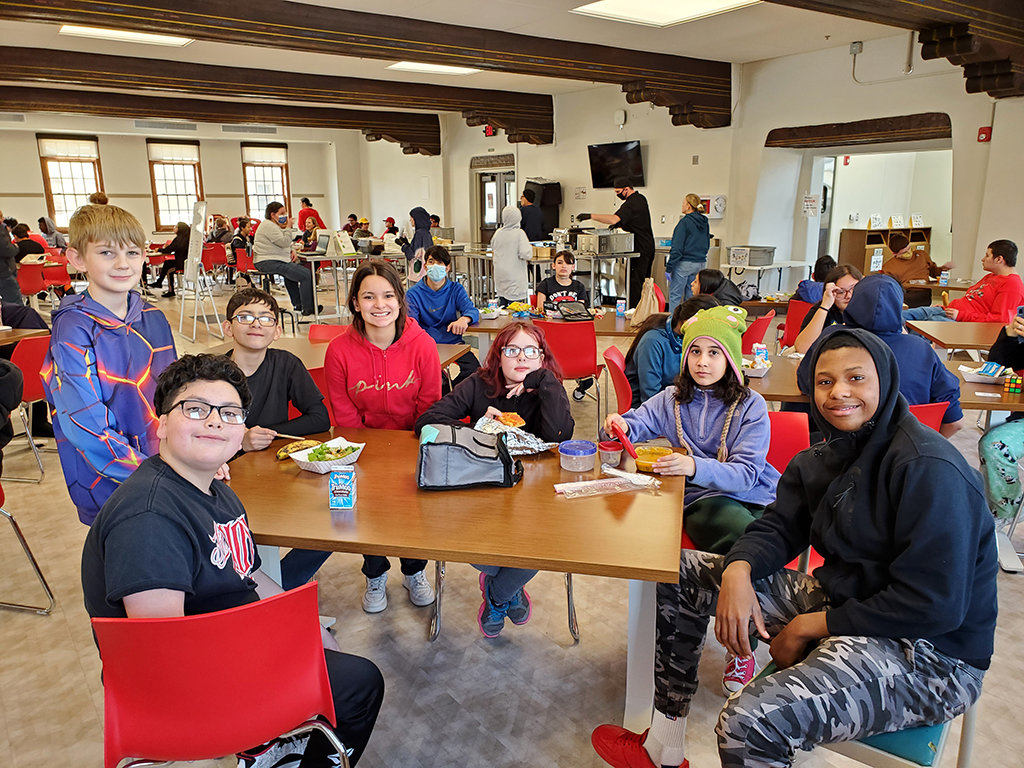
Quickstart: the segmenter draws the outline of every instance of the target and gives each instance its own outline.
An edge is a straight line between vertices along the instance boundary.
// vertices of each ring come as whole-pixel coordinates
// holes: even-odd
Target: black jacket
[[[547,234],[544,230],[543,212],[535,205],[532,204],[520,207],[520,211],[522,218],[521,223],[521,227],[530,241],[540,241],[546,239]]]
[[[15,365],[7,360],[0,359],[0,470],[2,470],[3,459],[2,450],[13,438],[14,434],[10,416],[18,407],[22,400],[24,379],[21,370]]]
[[[881,392],[878,409],[873,419],[855,433],[839,432],[824,419],[811,400],[810,413],[826,439],[794,457],[778,484],[776,502],[751,524],[726,556],[727,564],[741,559],[751,564],[753,580],[774,573],[811,544],[825,561],[814,573],[832,601],[826,620],[830,634],[929,640],[941,652],[987,670],[992,652],[997,611],[996,588],[997,562],[994,529],[980,476],[949,441],[910,415],[907,402],[899,392],[899,371],[893,353],[879,338],[861,329],[844,329],[829,336],[854,335],[870,353],[878,371]],[[822,344],[819,340],[808,353],[814,370]]]
[[[524,430],[548,442],[559,442],[571,439],[575,423],[570,412],[570,406],[564,386],[549,370],[542,368],[528,374],[524,381],[525,390],[533,390],[512,398],[503,397],[491,398],[488,393],[489,387],[480,377],[479,370],[455,387],[453,391],[432,405],[414,424],[417,436],[424,426],[431,424],[453,424],[469,415],[471,426],[484,415],[488,407],[492,406],[503,412],[516,412],[526,421]]]

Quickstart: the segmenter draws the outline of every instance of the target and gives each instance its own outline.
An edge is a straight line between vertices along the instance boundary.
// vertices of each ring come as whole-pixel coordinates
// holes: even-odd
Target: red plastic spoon
[[[630,456],[635,459],[637,458],[637,453],[633,445],[624,432],[618,424],[612,423],[611,428],[617,438],[622,444]]]

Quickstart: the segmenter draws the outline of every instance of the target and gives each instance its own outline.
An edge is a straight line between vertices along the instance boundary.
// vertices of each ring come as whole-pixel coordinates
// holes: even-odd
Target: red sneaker
[[[756,661],[753,656],[744,658],[728,655],[727,662],[723,677],[723,692],[727,697],[739,691],[753,679],[757,671]]]
[[[643,745],[648,733],[647,729],[641,734],[633,733],[621,727],[612,725],[601,725],[594,730],[591,738],[592,744],[599,756],[607,763],[615,768],[658,768],[651,760]],[[678,768],[689,768],[688,760],[684,760]]]

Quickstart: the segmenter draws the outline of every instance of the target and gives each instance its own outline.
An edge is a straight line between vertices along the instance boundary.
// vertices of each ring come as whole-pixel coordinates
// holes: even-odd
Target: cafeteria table
[[[933,343],[950,351],[958,349],[971,350],[987,350],[991,348],[1005,324],[996,322],[960,322],[938,321],[906,321],[907,330],[913,330]]]
[[[283,337],[272,343],[274,348],[286,350],[299,358],[307,369],[323,367],[325,355],[329,342],[310,341],[307,337]],[[442,370],[452,363],[472,348],[466,344],[438,344],[437,347]],[[229,342],[212,348],[208,351],[213,354],[225,354],[233,348],[233,343]],[[1,335],[0,343],[4,343]]]
[[[17,343],[23,339],[49,335],[50,329],[28,328],[10,328],[5,330],[0,330],[0,346],[12,345]]]
[[[440,630],[446,560],[630,579],[625,722],[629,728],[649,721],[652,702],[656,582],[678,581],[684,477],[663,477],[661,489],[567,499],[555,493],[552,484],[599,477],[599,469],[579,474],[563,470],[555,451],[523,457],[524,478],[513,488],[486,487],[439,492],[419,490],[414,480],[420,444],[414,434],[406,431],[334,428],[330,434],[366,444],[356,465],[357,499],[355,511],[328,510],[328,476],[301,470],[292,460],[276,461],[275,452],[284,443],[276,442],[267,450],[245,454],[232,462],[230,484],[245,506],[256,544],[435,560],[435,610],[431,625],[431,640]],[[623,453],[621,468],[635,472],[634,461]],[[478,631],[468,619],[460,631]],[[272,568],[273,553],[265,559]]]

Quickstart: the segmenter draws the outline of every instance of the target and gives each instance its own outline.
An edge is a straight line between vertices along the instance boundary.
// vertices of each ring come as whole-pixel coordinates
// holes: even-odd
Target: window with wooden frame
[[[270,202],[278,201],[284,204],[290,211],[289,194],[289,182],[286,144],[254,144],[245,143],[241,145],[245,194],[248,216],[257,220],[264,219],[265,209]]]
[[[173,231],[177,223],[183,221],[189,224],[192,220],[194,203],[204,198],[203,193],[199,143],[190,141],[172,141],[147,139],[155,218],[158,231]]]
[[[103,190],[97,137],[49,135],[37,135],[37,140],[49,216],[53,219],[59,229],[66,232],[70,218],[78,207],[87,204],[90,195]]]

